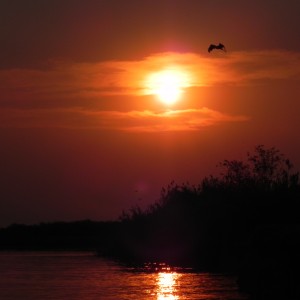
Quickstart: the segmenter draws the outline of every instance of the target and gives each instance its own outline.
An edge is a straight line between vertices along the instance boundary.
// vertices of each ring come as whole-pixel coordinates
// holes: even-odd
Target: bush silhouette
[[[293,164],[279,150],[258,145],[254,149],[253,153],[247,153],[246,161],[232,160],[225,160],[217,165],[222,169],[218,176],[207,176],[197,185],[172,183],[162,190],[160,199],[144,211],[138,207],[134,207],[131,211],[123,213],[120,219],[120,231],[117,245],[111,245],[115,250],[114,255],[128,262],[164,262],[176,265],[189,266],[202,271],[212,271],[235,272],[239,277],[239,285],[242,290],[254,295],[259,299],[275,299],[281,297],[288,299],[300,299],[300,278],[299,274],[300,262],[300,221],[299,217],[300,197],[299,172],[293,172]]]
[[[246,161],[226,160],[218,164],[221,170],[219,176],[207,176],[197,185],[170,183],[167,187],[162,189],[160,199],[143,211],[138,205],[120,216],[120,226],[113,243],[106,250],[107,254],[129,262],[166,262],[171,264],[186,265],[203,270],[236,271],[241,263],[251,238],[257,228],[269,224],[283,225],[288,224],[299,224],[298,212],[300,207],[299,173],[292,171],[293,167],[290,161],[276,148],[266,148],[262,145],[257,145],[252,153],[247,153]]]

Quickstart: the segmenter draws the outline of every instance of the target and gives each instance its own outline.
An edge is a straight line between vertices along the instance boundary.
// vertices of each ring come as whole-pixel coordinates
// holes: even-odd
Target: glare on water
[[[46,300],[50,299],[63,300],[133,300],[137,299],[154,300],[220,300],[244,300],[237,291],[234,279],[223,275],[206,274],[196,273],[178,268],[170,268],[164,265],[147,266],[143,268],[128,268],[111,261],[100,258],[91,253],[38,252],[22,253],[15,252],[9,253],[0,253],[0,269],[1,273],[0,284],[0,299],[11,300]]]
[[[180,276],[181,275],[175,272],[169,273],[167,273],[162,272],[157,274],[157,300],[175,300],[179,299],[177,292],[178,292],[176,288],[177,284],[177,281]]]

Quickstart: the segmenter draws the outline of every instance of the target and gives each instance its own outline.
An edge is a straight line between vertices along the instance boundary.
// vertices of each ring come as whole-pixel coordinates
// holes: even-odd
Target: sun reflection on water
[[[160,272],[158,273],[157,274],[157,300],[177,300],[180,298],[177,294],[177,281],[179,278],[180,274],[179,274],[175,272]]]

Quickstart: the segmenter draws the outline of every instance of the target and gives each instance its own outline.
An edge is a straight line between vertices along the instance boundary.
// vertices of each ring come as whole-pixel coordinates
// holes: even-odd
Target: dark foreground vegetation
[[[240,289],[250,294],[257,299],[300,299],[300,195],[299,172],[293,172],[291,162],[275,148],[268,148],[260,145],[255,148],[253,153],[248,153],[245,161],[233,160],[224,160],[219,166],[222,170],[219,176],[210,176],[205,178],[197,185],[171,183],[167,188],[162,190],[160,200],[144,210],[135,206],[129,211],[122,214],[118,222],[98,222],[84,221],[69,223],[40,224],[35,226],[13,225],[0,231],[1,245],[2,249],[60,249],[97,250],[98,254],[131,264],[140,264],[146,262],[163,262],[171,265],[192,267],[200,271],[226,272],[237,274]]]
[[[33,251],[63,250],[86,251],[96,251],[96,249],[103,247],[107,241],[109,236],[115,234],[116,229],[119,225],[119,222],[96,222],[88,220],[81,220],[83,221],[69,222],[42,223],[34,225],[13,224],[6,228],[0,229],[0,250]]]

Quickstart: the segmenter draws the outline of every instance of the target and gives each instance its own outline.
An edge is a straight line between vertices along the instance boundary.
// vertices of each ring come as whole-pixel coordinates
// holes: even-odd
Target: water
[[[55,300],[130,300],[139,299],[172,300],[186,299],[193,300],[221,300],[240,300],[245,299],[236,291],[235,279],[224,275],[196,273],[181,269],[170,269],[165,266],[158,266],[156,271],[150,271],[146,268],[140,269],[128,268],[111,261],[97,257],[93,253],[63,252],[30,252],[22,253],[14,252],[0,253],[0,300],[7,300]]]

